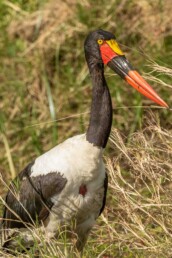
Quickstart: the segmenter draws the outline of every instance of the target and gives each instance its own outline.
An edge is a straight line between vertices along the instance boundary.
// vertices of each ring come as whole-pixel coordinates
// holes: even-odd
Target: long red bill
[[[152,88],[143,78],[131,65],[125,57],[126,56],[115,56],[117,57],[113,57],[107,64],[108,66],[124,79],[133,87],[142,94],[156,103],[161,106],[164,107],[168,108],[168,106],[166,102],[162,100],[159,96]]]

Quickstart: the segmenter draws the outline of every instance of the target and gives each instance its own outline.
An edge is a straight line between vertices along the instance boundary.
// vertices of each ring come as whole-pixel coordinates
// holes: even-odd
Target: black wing
[[[108,185],[108,177],[107,173],[105,173],[104,186],[104,194],[102,207],[101,207],[99,215],[100,216],[103,211],[105,207],[106,202],[106,198]]]
[[[31,177],[31,168],[33,165],[33,163],[30,163],[14,180],[10,185],[9,190],[6,197],[6,205],[4,209],[3,221],[2,223],[4,228],[17,228],[26,227],[26,223],[31,223],[43,221],[49,216],[49,212],[53,205],[51,198],[55,195],[59,194],[66,185],[67,181],[60,173],[56,172],[51,172],[46,175],[42,175],[35,177]]]

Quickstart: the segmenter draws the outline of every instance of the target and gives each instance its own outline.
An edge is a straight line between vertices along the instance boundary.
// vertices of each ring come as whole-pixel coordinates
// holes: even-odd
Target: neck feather
[[[89,66],[93,87],[92,94],[92,101],[91,110],[90,121],[88,129],[86,135],[87,140],[95,145],[99,147],[105,148],[109,137],[112,123],[112,106],[110,94],[107,85],[104,75],[104,69],[103,65],[99,64],[94,65],[90,68]]]

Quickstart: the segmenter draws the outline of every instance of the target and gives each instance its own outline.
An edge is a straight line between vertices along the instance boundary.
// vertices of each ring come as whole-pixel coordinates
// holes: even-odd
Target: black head
[[[85,55],[88,65],[91,74],[96,66],[96,72],[99,71],[104,72],[103,67],[105,63],[121,77],[126,80],[129,84],[144,95],[152,100],[156,103],[164,107],[169,107],[157,94],[151,87],[135,70],[131,65],[124,55],[117,42],[114,35],[111,33],[100,29],[90,33],[87,37],[84,44],[85,50]]]
[[[101,30],[103,29],[99,29],[90,33],[89,34],[86,39],[84,45],[85,53],[87,61],[89,56],[92,57],[98,61],[102,63],[102,60],[100,50],[100,46],[98,42],[100,40],[106,41],[107,40],[115,39],[115,36],[111,33],[107,31]]]

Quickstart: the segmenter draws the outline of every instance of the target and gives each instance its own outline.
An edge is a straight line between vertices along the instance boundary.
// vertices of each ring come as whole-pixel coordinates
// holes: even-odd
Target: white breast
[[[44,154],[37,158],[31,170],[32,171],[31,176],[34,177],[41,175],[45,175],[51,172],[60,172],[66,179],[71,180],[75,177],[79,178],[84,177],[88,179],[88,177],[97,177],[98,170],[103,166],[102,157],[102,148],[97,147],[87,141],[85,134],[76,136],[70,138],[65,141]]]
[[[102,158],[102,153],[103,149],[95,146],[87,141],[85,134],[70,138],[44,154],[36,159],[32,169],[31,177],[35,177],[41,175],[46,175],[51,172],[56,172],[62,174],[67,180],[65,187],[60,194],[56,195],[52,198],[54,205],[52,209],[55,215],[51,215],[50,223],[48,225],[49,230],[53,228],[54,229],[57,222],[68,221],[72,217],[76,215],[79,221],[84,221],[92,217],[96,219],[102,206],[104,191],[105,167]],[[85,184],[87,188],[87,194],[83,197],[79,192],[79,188],[81,184]]]
[[[38,182],[40,186],[44,187],[44,184],[41,185],[41,181],[45,174],[51,176],[51,172],[55,172],[59,173],[66,179],[64,188],[59,192],[58,189],[51,193],[51,200],[53,204],[50,212],[42,227],[45,231],[48,237],[54,237],[58,231],[60,225],[75,226],[75,232],[78,236],[78,243],[84,245],[88,234],[100,212],[103,203],[104,193],[104,189],[105,169],[102,158],[102,149],[95,146],[87,141],[85,134],[70,138],[44,154],[37,158],[31,168],[31,172],[30,176],[32,180],[33,176],[36,183],[36,177],[38,177]],[[85,195],[80,194],[80,186],[84,184],[87,190]],[[25,176],[22,180],[26,180]],[[51,184],[49,186],[51,190]]]

